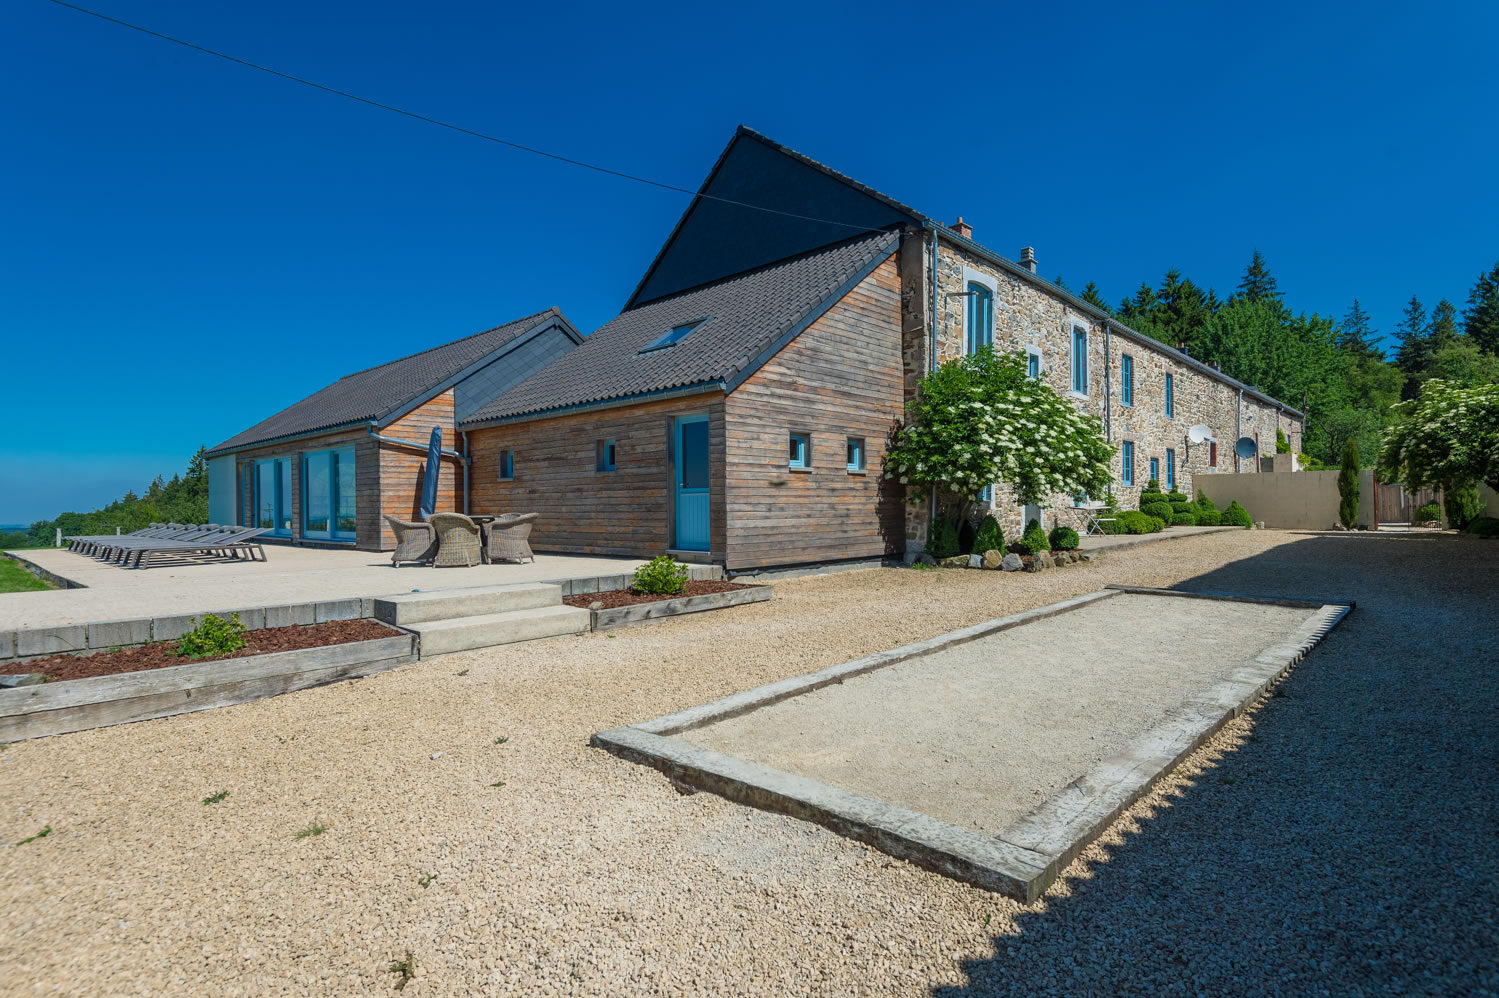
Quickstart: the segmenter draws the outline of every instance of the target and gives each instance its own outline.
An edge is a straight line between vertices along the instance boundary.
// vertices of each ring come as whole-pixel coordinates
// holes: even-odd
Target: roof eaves
[[[247,450],[319,436],[369,424],[373,417],[360,417],[302,431],[231,445],[221,444],[204,452],[207,457],[223,456]]]
[[[483,418],[472,418],[457,425],[458,429],[463,432],[503,425],[576,414],[580,412],[617,407],[647,401],[726,391],[725,384],[720,378],[704,381],[618,396],[583,401],[560,406],[522,411],[499,416]]]
[[[1108,324],[1112,330],[1121,333],[1143,345],[1167,354],[1174,360],[1292,415],[1305,418],[1304,413],[1257,389],[1241,382],[1213,367],[1165,343],[1131,328],[1116,317],[1003,256],[939,223],[928,222],[928,227],[939,233],[941,237],[999,266],[1022,279],[1037,285],[1076,308]]]

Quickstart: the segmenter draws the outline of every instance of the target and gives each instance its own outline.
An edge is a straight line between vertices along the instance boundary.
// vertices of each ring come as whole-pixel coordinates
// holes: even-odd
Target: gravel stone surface
[[[441,657],[357,681],[233,707],[0,747],[0,840],[12,844],[50,824],[49,837],[0,850],[0,990],[17,994],[367,995],[392,991],[391,963],[412,952],[415,976],[402,995],[1482,994],[1495,992],[1499,811],[1495,804],[1499,545],[1423,536],[1230,532],[1112,552],[1096,563],[1045,573],[861,571],[777,583],[775,600],[621,631]],[[945,631],[1100,588],[1110,582],[1358,600],[1359,606],[1257,710],[1227,728],[1127,813],[1033,906],[978,891],[794,820],[752,811],[705,793],[680,796],[659,773],[587,747],[588,735]]]
[[[1318,611],[1243,602],[1191,600],[1173,596],[1124,594],[855,677],[677,735],[679,740],[822,782],[989,835],[998,835],[1106,759],[1124,753],[1139,736],[1163,722],[1169,713],[1250,663],[1264,650],[1284,640]]]

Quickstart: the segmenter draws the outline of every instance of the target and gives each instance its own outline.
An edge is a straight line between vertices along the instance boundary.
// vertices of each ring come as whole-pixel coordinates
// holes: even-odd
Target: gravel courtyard
[[[1126,993],[1467,994],[1499,991],[1499,868],[1495,722],[1499,706],[1499,544],[1429,536],[1230,532],[1118,551],[1097,563],[1038,574],[874,570],[778,583],[774,601],[621,631],[448,656],[350,683],[225,709],[5,746],[0,752],[0,840],[12,844],[50,824],[50,836],[0,848],[0,990],[17,994],[385,994],[397,984],[389,965],[411,953],[416,976],[401,994],[960,995]],[[1110,582],[1357,600],[1358,607],[1257,711],[1232,724],[1091,846],[1041,902],[1028,906],[947,880],[806,824],[702,795],[680,796],[661,775],[586,746],[589,735],[862,655],[1100,588]]]

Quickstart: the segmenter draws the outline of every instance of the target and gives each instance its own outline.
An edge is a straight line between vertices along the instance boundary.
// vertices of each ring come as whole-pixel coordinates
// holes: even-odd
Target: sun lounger
[[[206,524],[201,526],[190,525],[168,534],[153,537],[125,536],[108,537],[96,543],[91,552],[95,557],[108,561],[119,562],[124,561],[127,553],[152,545],[166,545],[182,542],[198,543],[220,540],[246,528],[226,527],[215,524]]]
[[[127,568],[148,568],[154,555],[161,554],[194,554],[238,559],[243,555],[253,561],[267,561],[263,545],[256,539],[271,529],[259,527],[222,528],[210,536],[179,540],[146,540],[125,548],[119,560]]]

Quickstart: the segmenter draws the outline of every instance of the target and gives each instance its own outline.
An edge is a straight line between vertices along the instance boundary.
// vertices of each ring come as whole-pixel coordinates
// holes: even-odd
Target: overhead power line
[[[626,180],[670,191],[696,196],[708,200],[806,221],[843,227],[863,232],[882,231],[872,227],[795,213],[717,196],[584,161],[482,132],[378,101],[253,62],[62,0],[47,0],[51,3],[134,31],[304,86],[439,127],[541,157]]]

